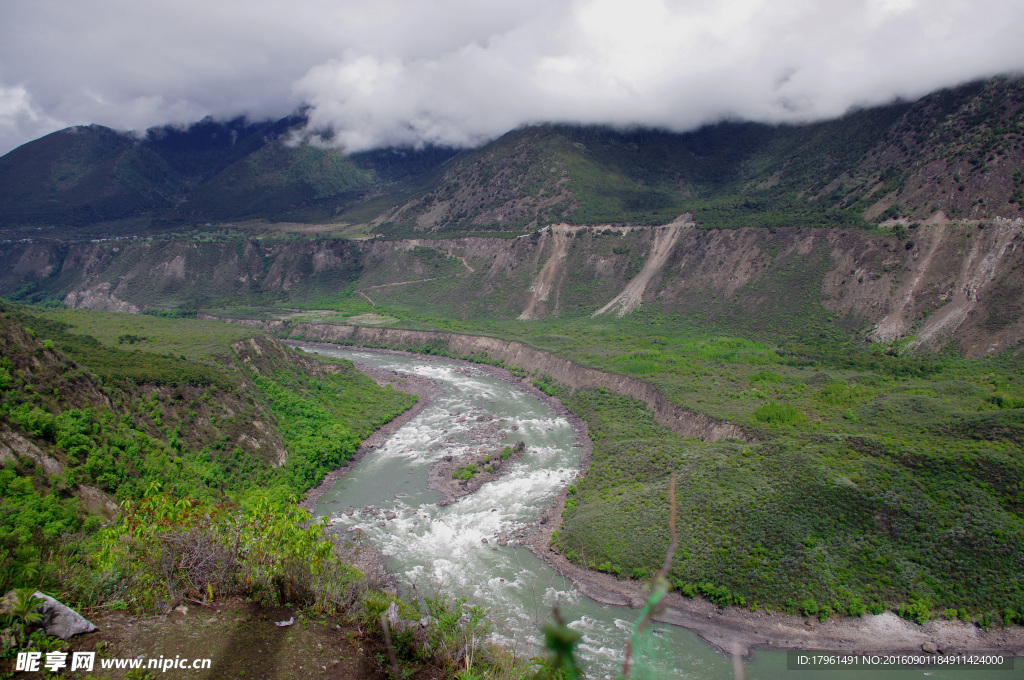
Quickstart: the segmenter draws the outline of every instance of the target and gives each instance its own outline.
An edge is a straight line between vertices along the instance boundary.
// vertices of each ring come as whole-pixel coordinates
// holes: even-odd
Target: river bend
[[[471,364],[431,361],[394,354],[301,345],[307,351],[432,379],[440,391],[424,409],[390,436],[384,444],[368,454],[319,498],[315,513],[343,529],[359,529],[365,538],[385,556],[390,571],[428,596],[441,591],[491,609],[495,638],[532,656],[540,645],[539,630],[555,605],[583,637],[580,648],[589,678],[613,678],[621,666],[624,640],[637,614],[636,610],[593,602],[525,548],[503,544],[513,533],[538,520],[560,489],[574,480],[581,460],[572,425],[548,404]],[[438,493],[427,488],[428,471],[441,457],[494,449],[523,440],[527,453],[505,474],[451,505],[437,506]],[[653,658],[661,677],[726,680],[733,678],[732,660],[688,630],[658,623]],[[786,671],[786,651],[756,650],[745,666],[746,678],[863,678],[861,671]],[[1013,672],[983,671],[976,675],[962,669],[901,669],[871,677],[893,678],[982,678],[1021,677]]]

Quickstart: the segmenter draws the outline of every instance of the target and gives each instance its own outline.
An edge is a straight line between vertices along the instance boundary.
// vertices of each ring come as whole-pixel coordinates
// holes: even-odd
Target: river
[[[614,678],[622,662],[624,640],[638,613],[634,609],[594,603],[527,549],[498,545],[497,539],[538,520],[561,487],[573,481],[581,459],[571,424],[542,401],[479,368],[453,362],[427,361],[400,355],[303,345],[304,350],[433,379],[440,391],[430,404],[336,482],[317,502],[316,513],[347,529],[358,529],[385,557],[390,571],[428,596],[441,592],[490,608],[495,638],[533,657],[540,644],[539,629],[555,605],[582,637],[580,651],[589,678]],[[528,446],[525,455],[505,475],[451,505],[437,506],[438,494],[426,487],[429,469],[442,457],[482,449],[491,450],[521,440]],[[651,660],[660,677],[725,680],[734,678],[732,660],[687,629],[657,623]],[[881,672],[787,670],[787,653],[776,650],[756,650],[743,665],[747,679],[878,678],[901,680],[905,678],[1022,678],[1021,671],[905,668]],[[365,505],[396,513],[392,520],[357,512]]]

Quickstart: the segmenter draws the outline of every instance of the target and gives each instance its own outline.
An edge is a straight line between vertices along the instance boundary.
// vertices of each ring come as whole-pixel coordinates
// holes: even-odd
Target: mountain
[[[776,126],[728,121],[682,135],[650,130],[619,131],[597,127],[543,126],[515,131],[480,149],[455,159],[434,189],[388,213],[382,226],[407,236],[418,231],[520,230],[562,221],[574,224],[665,224],[686,211],[710,229],[743,226],[849,226],[900,214],[919,221],[941,209],[952,218],[1019,217],[1024,191],[1024,88],[1020,80],[994,79],[932,94],[919,100],[852,112],[840,119],[798,126]]]
[[[349,155],[298,134],[306,123],[301,114],[273,122],[203,120],[187,128],[157,127],[138,137],[97,126],[69,128],[29,143],[0,158],[0,227],[61,225],[101,229],[126,220],[134,227],[167,227],[257,218],[274,221],[368,224],[389,235],[410,236],[423,233],[526,232],[551,223],[662,225],[689,211],[702,226],[852,226],[900,215],[918,221],[940,210],[952,218],[1018,217],[1024,200],[1024,87],[1018,79],[997,78],[927,95],[919,100],[851,112],[839,119],[803,125],[773,125],[728,121],[683,134],[647,129],[624,130],[551,124],[517,129],[478,149],[386,149]]]
[[[0,159],[2,218],[4,224],[59,224],[82,225],[132,218],[173,214],[175,206],[195,187],[203,185],[232,163],[250,154],[283,134],[294,121],[287,120],[276,123],[251,125],[242,120],[220,123],[204,120],[184,130],[167,127],[150,129],[142,139],[97,125],[67,128],[15,149]]]
[[[450,149],[429,149],[421,151],[386,149],[352,156],[306,143],[293,143],[290,133],[305,124],[301,115],[276,121],[255,123],[240,119],[220,123],[207,119],[183,129],[168,126],[150,129],[141,138],[97,125],[68,128],[21,146],[0,159],[0,226],[43,226],[94,227],[95,233],[124,221],[134,227],[165,227],[200,222],[258,217],[304,221],[329,219],[338,210],[371,195],[384,193],[392,184],[415,185],[417,178],[454,154]]]
[[[305,120],[299,116],[272,123],[202,121],[186,129],[162,128],[137,138],[96,127],[56,132],[0,158],[0,217],[5,225],[28,225],[32,232],[0,244],[0,293],[19,302],[119,311],[173,311],[179,315],[242,305],[382,306],[401,316],[427,314],[443,318],[528,320],[626,314],[642,306],[687,319],[700,327],[762,337],[796,338],[814,330],[938,348],[950,345],[971,356],[1005,352],[1023,338],[1020,235],[1024,189],[1024,85],[1021,80],[993,79],[819,123],[787,127],[728,121],[686,134],[546,124],[515,130],[474,151],[385,149],[346,156],[321,144],[294,141]],[[386,238],[314,240],[262,233],[250,222],[227,234],[219,227],[241,219],[287,222],[276,230],[299,231],[304,221],[314,223],[320,235],[384,234]],[[108,242],[81,242],[106,232],[139,237]],[[66,226],[37,238],[39,225]]]

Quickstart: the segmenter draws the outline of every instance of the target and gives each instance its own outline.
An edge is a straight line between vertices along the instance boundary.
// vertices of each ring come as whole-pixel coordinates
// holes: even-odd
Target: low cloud
[[[633,0],[524,0],[514,3],[485,0],[380,0],[376,2],[308,0],[293,8],[263,0],[244,3],[95,1],[7,0],[0,35],[0,152],[66,124],[99,123],[122,129],[190,122],[206,116],[280,117],[308,103],[312,129],[333,129],[335,142],[351,151],[393,144],[474,146],[520,125],[544,121],[656,126],[681,131],[727,117],[772,122],[798,122],[840,115],[852,107],[879,104],[987,76],[1024,70],[1024,7],[1004,0],[812,0]]]

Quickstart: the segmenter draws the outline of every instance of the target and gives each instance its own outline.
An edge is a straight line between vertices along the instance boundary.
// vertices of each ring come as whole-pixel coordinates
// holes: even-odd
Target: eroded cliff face
[[[358,277],[360,254],[358,247],[350,241],[336,240],[294,243],[282,241],[192,242],[181,240],[158,241],[141,239],[92,243],[17,243],[0,246],[0,292],[9,293],[27,284],[63,301],[67,306],[112,311],[138,312],[153,308],[197,307],[211,300],[313,295],[342,289]]]
[[[29,284],[73,307],[135,312],[155,307],[202,307],[210,301],[308,300],[340,293],[348,287],[373,304],[459,318],[508,318],[528,322],[545,317],[624,316],[642,305],[738,334],[794,337],[826,324],[885,343],[906,339],[910,348],[935,348],[951,343],[970,357],[1000,351],[1024,339],[1023,219],[950,224],[940,213],[929,222],[891,234],[838,228],[699,230],[685,216],[665,227],[551,227],[520,238],[475,238],[406,240],[195,243],[181,241],[62,244],[11,243],[0,247],[0,292],[9,293]]]
[[[724,325],[739,332],[798,336],[816,324],[831,324],[884,343],[910,338],[909,347],[936,348],[951,342],[964,354],[977,356],[1011,347],[1024,338],[1023,221],[998,220],[982,223],[950,223],[940,214],[927,223],[892,234],[856,230],[778,229],[699,230],[682,220],[666,227],[652,228],[559,226],[522,239],[458,239],[422,242],[465,265],[432,276],[416,263],[409,241],[378,241],[366,246],[365,269],[357,288],[376,303],[433,309],[455,317],[490,315],[527,321],[548,316],[624,315],[644,304],[692,319],[699,325]]]

